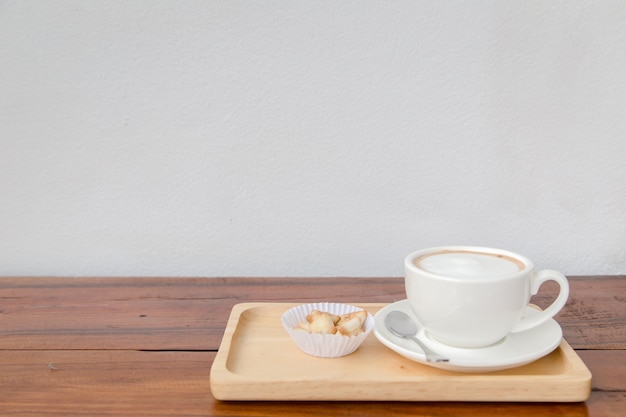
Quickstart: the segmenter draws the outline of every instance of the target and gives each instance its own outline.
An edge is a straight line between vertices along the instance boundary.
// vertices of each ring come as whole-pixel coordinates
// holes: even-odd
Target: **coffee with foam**
[[[513,275],[525,268],[525,264],[520,260],[507,255],[465,250],[442,250],[435,252],[427,253],[418,257],[413,260],[413,264],[417,267],[425,271],[441,276],[453,278],[480,279],[495,279]]]
[[[463,348],[482,348],[498,342],[512,333],[519,333],[540,326],[560,311],[567,301],[569,286],[567,279],[563,274],[553,270],[535,270],[532,260],[522,255],[500,249],[471,246],[446,246],[419,250],[407,255],[404,262],[406,295],[416,319],[430,337],[442,343]],[[531,298],[545,281],[555,281],[560,287],[559,293],[552,303],[542,311],[526,316],[525,311]]]

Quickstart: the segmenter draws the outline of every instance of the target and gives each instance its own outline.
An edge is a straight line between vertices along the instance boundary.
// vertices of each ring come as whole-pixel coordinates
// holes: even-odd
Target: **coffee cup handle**
[[[531,282],[531,295],[535,295],[543,283],[547,281],[554,281],[558,283],[560,290],[558,295],[551,305],[542,311],[529,317],[523,317],[516,325],[511,332],[516,333],[531,329],[544,323],[553,317],[563,308],[567,301],[569,296],[569,284],[567,278],[560,272],[552,270],[543,270],[536,273]]]

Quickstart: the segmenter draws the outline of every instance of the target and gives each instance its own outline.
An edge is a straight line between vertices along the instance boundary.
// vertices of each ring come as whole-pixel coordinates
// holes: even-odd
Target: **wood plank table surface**
[[[218,401],[211,394],[209,374],[232,307],[237,303],[250,301],[291,302],[331,301],[349,303],[391,303],[405,298],[403,278],[108,278],[0,277],[0,416],[73,416],[77,415],[168,416],[281,416],[306,414],[321,416],[339,415],[484,416],[626,416],[626,276],[592,276],[588,277],[569,277],[571,289],[570,300],[555,319],[562,326],[565,338],[587,365],[593,376],[591,397],[583,403],[429,402],[270,402]],[[547,284],[532,301],[543,308],[548,304],[556,289]]]

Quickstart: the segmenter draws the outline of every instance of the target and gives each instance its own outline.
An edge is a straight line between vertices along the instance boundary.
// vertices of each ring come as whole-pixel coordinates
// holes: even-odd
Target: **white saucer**
[[[431,366],[447,370],[462,372],[491,372],[524,365],[540,358],[550,353],[558,347],[562,339],[562,330],[558,323],[552,319],[541,325],[523,332],[510,334],[500,342],[494,345],[483,348],[459,348],[440,343],[428,337],[422,328],[417,335],[419,339],[434,350],[449,357],[449,362],[427,362],[424,354],[420,348],[414,341],[395,336],[385,327],[385,317],[390,311],[399,310],[404,312],[417,322],[407,299],[387,305],[376,313],[374,333],[377,339],[386,346],[406,358]],[[537,313],[536,309],[527,306],[524,316],[528,316]]]

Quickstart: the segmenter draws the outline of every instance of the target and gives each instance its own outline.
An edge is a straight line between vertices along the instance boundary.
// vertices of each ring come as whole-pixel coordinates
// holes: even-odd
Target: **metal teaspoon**
[[[448,362],[449,359],[433,351],[424,344],[415,336],[418,331],[417,325],[408,315],[401,311],[396,310],[388,313],[385,318],[385,325],[390,332],[399,337],[411,339],[417,343],[424,352],[428,362]]]

